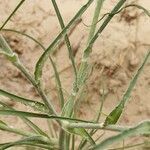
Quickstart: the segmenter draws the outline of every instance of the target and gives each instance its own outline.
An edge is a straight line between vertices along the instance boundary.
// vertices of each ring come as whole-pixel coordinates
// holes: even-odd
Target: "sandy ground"
[[[106,95],[106,98],[103,110],[103,114],[108,114],[120,100],[129,83],[130,80],[143,59],[150,46],[150,20],[140,11],[134,8],[122,12],[121,14],[116,16],[98,39],[94,45],[90,60],[91,65],[93,66],[93,70],[87,83],[87,87],[81,98],[81,106],[79,115],[81,118],[86,117],[87,120],[93,118],[99,106],[100,99],[103,89]],[[47,47],[50,43],[60,31],[60,27],[53,8],[51,2],[47,0],[35,0],[33,1],[26,1],[23,5],[7,25],[6,28],[15,29],[26,33],[34,37]],[[140,77],[130,99],[120,120],[118,124],[132,125],[146,119],[150,119],[150,70],[150,61],[145,67],[143,72]],[[0,56],[0,88],[29,98],[40,99],[32,86],[12,64],[2,56]],[[17,34],[5,32],[4,34],[10,45],[19,56],[23,64],[32,72],[34,71],[35,64],[42,53],[42,50],[34,43],[25,37],[19,36]],[[93,4],[82,17],[82,22],[79,23],[70,35],[70,40],[73,48],[76,53],[75,59],[77,64],[79,64],[82,56],[82,51],[85,47],[89,29],[84,24],[90,25],[94,8]],[[59,47],[54,55],[54,59],[60,72],[61,79],[63,87],[66,91],[66,98],[72,87],[73,76],[69,61],[66,46],[64,45]],[[52,67],[47,63],[44,69],[43,79],[47,95],[51,96],[54,101],[55,106],[59,111],[57,92],[54,78],[52,78],[53,74]],[[87,0],[60,0],[58,3],[66,24],[74,15],[77,11]],[[17,4],[20,1],[8,0],[0,0],[0,26]],[[5,119],[12,126],[26,129],[27,127],[18,118],[6,116]],[[0,132],[0,143],[12,140],[18,138],[13,134],[9,135],[2,132]],[[15,103],[1,96],[0,100],[4,100],[12,106],[20,110],[24,110],[27,108],[19,103]],[[109,11],[114,4],[115,0],[107,0],[101,13],[103,14]],[[146,8],[150,8],[150,1],[146,0],[140,0],[137,2]],[[34,120],[42,127],[47,122],[36,120]],[[132,142],[138,140],[133,138]],[[105,116],[105,115],[103,115],[101,122]],[[143,140],[141,137],[139,141]]]

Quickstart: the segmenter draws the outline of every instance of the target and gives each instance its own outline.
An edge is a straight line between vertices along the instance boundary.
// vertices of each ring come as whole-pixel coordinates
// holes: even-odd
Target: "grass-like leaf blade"
[[[15,8],[6,20],[0,28],[0,32],[2,30],[7,23],[15,13],[25,1],[26,0],[21,0],[20,2]]]
[[[52,65],[55,75],[56,83],[58,88],[58,92],[60,100],[60,102],[61,108],[64,104],[64,98],[63,94],[62,87],[59,75],[55,64],[51,56],[49,56],[49,59]],[[31,40],[37,44],[38,44],[38,47],[39,45],[41,49],[45,51],[46,49],[40,42],[33,37],[25,33],[23,33],[19,31],[12,29],[3,29],[3,31],[7,32],[11,32],[16,33],[20,35],[24,36]]]
[[[105,124],[104,122],[105,126],[106,126],[110,124],[115,124],[119,119],[123,111],[124,107],[130,96],[133,89],[134,88],[139,76],[141,73],[146,63],[147,62],[150,55],[150,51],[148,51],[148,53],[144,59],[143,63],[141,65],[134,76],[129,85],[128,88],[123,96],[122,100],[120,102],[113,111],[109,114],[105,120]]]
[[[23,111],[11,110],[4,110],[0,109],[0,115],[8,115],[17,116],[32,117],[39,118],[52,119],[61,120],[65,120],[75,122],[81,122],[88,123],[92,123],[94,122],[78,119],[76,119],[64,117],[51,115],[38,113],[27,112]]]
[[[77,13],[66,26],[62,31],[50,45],[47,49],[41,56],[36,64],[35,72],[34,75],[35,73],[35,78],[37,82],[40,82],[42,74],[42,70],[43,66],[49,55],[52,49],[54,49],[55,46],[59,43],[61,38],[63,38],[70,28],[81,16],[87,9],[93,1],[94,0],[89,0],[85,5],[81,7],[81,8]]]
[[[30,120],[27,118],[23,116],[19,116],[29,128],[32,128],[30,129],[34,131],[34,132],[42,135],[48,137],[48,135],[43,131],[41,130],[43,129],[41,129],[35,124]],[[3,110],[15,110],[15,109],[0,101],[0,105],[4,106],[3,107]]]
[[[48,111],[46,106],[42,103],[37,101],[26,99],[28,98],[21,97],[14,94],[8,92],[1,89],[0,90],[0,95],[6,96],[6,97],[10,98],[10,99],[24,104],[31,107],[36,110],[43,112],[47,112]]]

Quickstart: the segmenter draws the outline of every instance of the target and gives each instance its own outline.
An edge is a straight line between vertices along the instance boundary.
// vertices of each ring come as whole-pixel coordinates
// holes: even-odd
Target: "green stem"
[[[64,98],[63,94],[62,87],[59,75],[57,69],[53,60],[51,56],[49,56],[49,59],[52,65],[55,75],[56,82],[58,89],[58,94],[60,98],[60,102],[61,108],[64,104]],[[3,29],[3,31],[9,32],[13,32],[24,36],[30,39],[39,45],[41,49],[45,51],[46,49],[41,43],[31,36],[25,33],[23,33],[19,31],[12,29]]]
[[[104,128],[103,123],[69,123],[67,126],[67,128],[77,128],[92,129],[97,129],[108,130],[112,131],[121,132],[130,128],[131,127],[126,127],[114,125],[110,125],[105,127]]]
[[[69,55],[70,61],[71,59],[72,65],[74,70],[75,78],[77,78],[77,73],[74,59],[73,52],[70,41],[67,34],[65,36],[65,41],[68,49]],[[60,12],[57,4],[55,0],[52,0],[53,5],[58,19],[62,30],[65,28],[64,22]]]
[[[60,104],[63,105],[64,101],[63,98],[64,100],[63,95],[62,88],[58,72],[56,67],[50,55],[49,58],[51,62],[53,69],[55,73],[55,76],[56,80],[59,90],[59,95],[61,98]],[[41,43],[31,36],[25,33],[23,33],[19,31],[11,29],[3,29],[3,31],[16,33],[20,35],[22,35],[30,39],[39,45],[41,49],[45,51],[46,49]],[[53,125],[50,125],[49,120],[47,120],[48,122],[49,129],[52,129],[50,131],[53,136],[53,133],[56,134],[53,128]]]
[[[65,105],[66,107],[65,109],[70,111],[66,113],[72,112],[69,115],[73,112],[74,104],[75,104],[74,101],[80,88],[85,84],[85,82],[87,79],[89,72],[89,68],[88,59],[91,52],[91,49],[94,43],[99,36],[111,20],[115,14],[122,6],[126,1],[127,0],[120,0],[117,4],[113,9],[106,19],[105,19],[103,23],[100,27],[96,33],[90,41],[88,45],[84,51],[84,52],[81,63],[79,69],[77,77],[77,83],[74,83],[72,93],[70,97],[66,103]],[[68,104],[68,109],[67,107]],[[69,101],[71,102],[68,102]]]
[[[51,137],[54,138],[54,137],[57,138],[57,134],[54,128],[53,121],[52,120],[48,120],[47,118],[47,122],[49,131]]]
[[[81,8],[77,13],[66,26],[62,31],[55,39],[50,45],[47,49],[41,56],[36,64],[35,72],[34,75],[35,73],[35,78],[37,82],[40,82],[42,74],[42,69],[46,60],[47,60],[50,53],[55,47],[58,43],[59,44],[61,37],[62,39],[64,35],[69,31],[70,27],[72,27],[78,20],[79,19],[80,19],[82,14],[84,13],[94,0],[88,0],[88,2],[83,6]]]
[[[2,29],[2,31],[7,32],[11,32],[16,33],[20,35],[22,35],[26,37],[27,37],[33,41],[37,44],[39,45],[37,46],[40,46],[45,52],[46,49],[40,42],[31,36],[27,34],[20,31],[18,31],[14,29],[8,29],[4,28],[6,29]]]
[[[103,91],[101,103],[98,113],[95,119],[94,120],[95,123],[99,123],[98,122],[101,116],[103,106],[106,94],[105,96],[104,92],[104,88],[103,86]],[[79,149],[81,149],[86,145],[87,141],[86,139],[83,139],[79,145]],[[92,136],[99,130],[97,129],[93,129],[88,133]]]
[[[14,133],[22,136],[28,137],[37,136],[42,136],[40,137],[44,139],[44,141],[51,142],[52,144],[56,144],[56,139],[52,138],[49,139],[49,138],[42,135],[37,134],[25,131],[21,130],[11,127],[8,126],[4,124],[0,123],[0,130],[1,130]]]
[[[64,136],[65,138],[65,133],[62,128],[61,130],[60,128],[59,137],[59,147],[61,150],[65,150],[65,143]],[[63,140],[62,138],[63,136]]]
[[[86,60],[87,62],[87,59],[89,56],[91,52],[91,49],[93,45],[96,40],[100,35],[105,28],[114,16],[115,14],[122,6],[126,1],[127,0],[120,0],[117,4],[113,9],[106,19],[105,19],[103,23],[98,30],[91,40],[90,39],[89,43],[87,47],[84,51],[83,60],[83,64]]]
[[[49,56],[50,61],[52,65],[55,75],[56,83],[58,89],[58,93],[60,101],[60,107],[63,108],[64,102],[64,97],[63,93],[62,86],[58,72],[55,64],[52,58]]]
[[[32,84],[36,89],[39,94],[42,98],[45,104],[48,108],[49,109],[49,113],[52,114],[57,115],[57,113],[47,97],[44,92],[40,86],[41,85],[38,85],[32,76],[28,71],[23,65],[22,63],[17,61],[17,62],[12,63],[25,75],[25,76]]]
[[[40,86],[38,86],[36,82],[32,76],[28,71],[21,63],[19,60],[19,59],[16,61],[12,63],[22,72],[33,85],[35,87],[39,94],[42,98],[44,102],[49,109],[50,113],[53,114],[57,115],[57,113],[56,113],[54,108],[53,107],[48,101],[48,99],[43,91]],[[1,45],[5,48],[8,53],[12,53],[12,51],[8,44],[7,43],[1,35],[1,39],[0,42],[1,40]],[[40,45],[41,47],[45,49],[40,43],[33,38],[29,36],[28,37],[30,38]],[[21,33],[20,32],[12,30],[6,29],[6,31],[12,31],[17,33]],[[22,34],[26,36],[28,35],[24,34]]]
[[[72,146],[71,144],[71,150],[75,150],[75,135],[72,135],[72,144],[71,142]]]
[[[97,24],[96,24],[98,21],[99,15],[103,4],[104,0],[97,0],[95,10],[93,19],[89,34],[88,38],[87,43],[88,44],[95,33],[96,27]]]
[[[32,84],[36,89],[39,94],[42,98],[45,104],[48,108],[49,109],[49,113],[52,114],[57,115],[56,111],[55,110],[49,100],[39,84],[37,84],[37,83],[30,73],[29,72],[20,61],[18,57],[12,50],[5,40],[1,34],[0,36],[0,44],[6,53],[10,58],[9,58],[12,63],[19,69]]]

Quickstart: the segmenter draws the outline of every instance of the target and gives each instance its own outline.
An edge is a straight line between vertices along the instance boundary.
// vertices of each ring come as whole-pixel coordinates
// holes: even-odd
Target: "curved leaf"
[[[145,58],[143,62],[137,71],[130,83],[128,87],[128,88],[123,96],[122,100],[120,102],[115,108],[107,117],[105,120],[105,121],[104,125],[106,126],[110,124],[115,124],[119,119],[121,115],[125,105],[129,98],[133,89],[134,88],[138,78],[142,71],[146,63],[147,62],[150,55],[150,51],[148,51],[148,53]]]
[[[44,65],[44,64],[53,48],[59,43],[61,38],[67,33],[69,29],[81,16],[83,14],[93,1],[94,0],[89,0],[77,13],[68,24],[56,38],[47,49],[41,56],[36,64],[35,73],[35,78],[37,82],[40,82],[42,74],[42,69]]]
[[[1,89],[0,90],[0,95],[6,96],[7,97],[15,101],[20,102],[31,107],[36,110],[43,112],[48,112],[48,110],[46,106],[42,103],[37,101],[31,100],[30,100],[26,98],[21,97],[8,92]]]

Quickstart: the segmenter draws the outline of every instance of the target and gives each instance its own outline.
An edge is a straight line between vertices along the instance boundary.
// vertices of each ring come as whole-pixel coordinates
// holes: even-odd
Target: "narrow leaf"
[[[6,52],[3,54],[7,54],[8,56],[12,56],[14,54],[12,50],[8,44],[5,40],[3,36],[1,34],[0,36],[0,43],[1,51]]]
[[[41,118],[50,119],[61,120],[65,120],[75,122],[82,122],[91,123],[93,122],[83,120],[70,118],[58,116],[56,116],[45,114],[38,113],[26,112],[22,111],[10,110],[4,110],[0,109],[0,115],[8,115],[17,116],[30,117]]]
[[[71,134],[79,135],[83,138],[87,140],[93,145],[96,143],[94,141],[87,131],[83,128],[69,128],[68,124],[69,126],[69,121],[62,121],[62,128],[67,132]]]
[[[61,116],[66,117],[71,117],[73,112],[74,100],[74,95],[71,95],[65,104],[62,110],[62,112]]]
[[[93,139],[87,131],[83,128],[71,128],[73,129],[68,129],[66,130],[72,134],[79,135],[80,135],[80,136],[88,141],[93,145],[95,145],[95,143]]]
[[[55,64],[51,57],[49,57],[50,60],[55,74],[56,84],[58,89],[58,93],[60,101],[60,105],[62,109],[64,105],[64,97],[62,89],[62,85],[60,80],[59,73],[58,72]]]
[[[0,28],[0,32],[3,28],[11,18],[19,8],[23,3],[24,1],[25,3],[25,0],[21,0],[20,2],[12,12],[3,24]]]
[[[50,53],[60,41],[60,40],[64,35],[65,37],[65,35],[73,24],[75,24],[75,23],[87,9],[93,1],[94,0],[89,0],[85,5],[81,7],[81,8],[77,13],[68,24],[56,38],[47,49],[41,56],[38,61],[36,65],[35,72],[35,78],[37,82],[40,82],[42,74],[42,69],[44,65],[44,64],[48,57]]]
[[[65,39],[66,45],[68,49],[69,57],[71,61],[75,76],[76,79],[77,77],[77,72],[75,64],[74,55],[73,57],[73,52],[69,38],[67,34],[66,34],[64,38]],[[66,27],[65,26],[62,16],[60,12],[57,4],[55,0],[52,0],[53,5],[58,19],[62,30]]]
[[[45,48],[41,43],[31,36],[27,34],[17,30],[13,29],[2,29],[2,31],[9,32],[17,33],[18,34],[24,36],[33,41],[37,44],[45,51]]]
[[[52,58],[51,57],[50,55],[49,58],[52,65],[55,75],[56,82],[58,89],[58,93],[60,98],[60,102],[61,108],[64,104],[64,98],[63,94],[62,87],[59,75],[55,64]],[[33,37],[25,33],[23,33],[19,31],[12,29],[3,29],[3,31],[11,32],[16,33],[20,35],[22,35],[33,41],[41,47],[43,51],[44,50],[45,52],[46,49],[40,42]]]
[[[121,8],[126,1],[127,0],[119,0],[118,2],[111,12],[108,16],[104,21],[95,34],[91,39],[92,40],[90,40],[88,45],[84,51],[84,54],[82,59],[88,60],[87,59],[92,51],[91,50],[92,47],[94,43],[101,34],[106,27],[112,19],[117,11]]]
[[[148,51],[148,53],[145,58],[143,62],[137,71],[130,83],[128,87],[128,88],[123,96],[122,100],[120,102],[116,107],[108,116],[105,121],[104,125],[106,126],[110,124],[115,124],[119,119],[121,115],[126,103],[129,99],[130,96],[133,89],[134,88],[139,76],[143,70],[144,67],[146,63],[147,62],[150,55],[150,51]]]
[[[42,103],[37,101],[31,100],[30,100],[26,98],[21,97],[8,92],[1,89],[0,90],[0,95],[6,96],[7,97],[15,101],[22,103],[31,107],[36,110],[43,112],[48,112],[47,107]]]
[[[19,116],[29,128],[30,128],[36,133],[38,133],[44,136],[48,137],[46,133],[43,131],[35,124],[27,118],[23,116]],[[0,101],[0,105],[4,106],[3,107],[2,111],[3,110],[15,110],[15,109]]]

